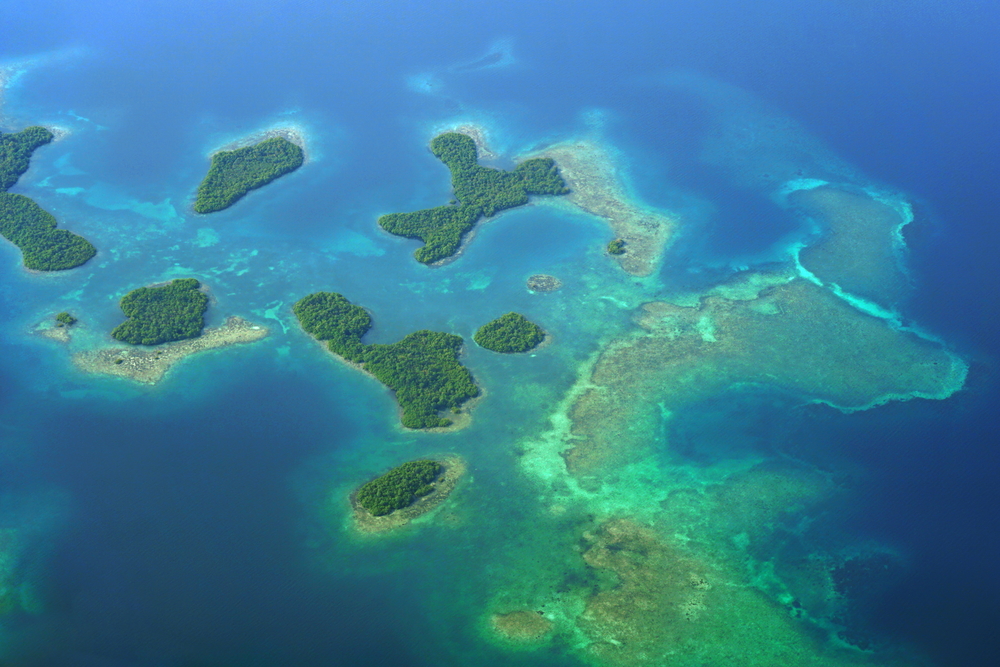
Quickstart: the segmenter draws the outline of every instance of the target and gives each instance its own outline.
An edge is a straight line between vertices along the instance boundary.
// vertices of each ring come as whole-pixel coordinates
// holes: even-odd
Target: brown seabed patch
[[[605,220],[615,236],[625,242],[626,253],[613,257],[627,273],[640,277],[650,275],[657,269],[677,227],[676,219],[654,209],[640,206],[628,195],[614,166],[613,160],[603,148],[593,142],[577,141],[552,146],[524,157],[546,157],[554,159],[571,192],[561,198],[585,212]]]
[[[84,372],[118,376],[137,382],[148,384],[157,384],[172,366],[186,357],[207,350],[254,342],[266,337],[270,333],[267,328],[254,324],[240,317],[232,316],[221,327],[205,329],[202,335],[195,338],[149,347],[136,346],[108,348],[78,353],[73,356],[73,363]]]

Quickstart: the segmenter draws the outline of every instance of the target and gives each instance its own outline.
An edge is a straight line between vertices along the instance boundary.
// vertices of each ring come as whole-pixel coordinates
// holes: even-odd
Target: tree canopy
[[[626,242],[620,238],[610,241],[607,247],[607,252],[612,255],[621,255],[626,253]]]
[[[222,210],[232,205],[251,190],[258,188],[300,167],[304,161],[304,153],[299,146],[281,137],[272,137],[254,145],[230,151],[219,151],[213,155],[210,169],[198,189],[194,210],[199,213],[209,213]]]
[[[394,392],[402,411],[402,424],[408,428],[418,429],[449,426],[452,420],[438,416],[441,411],[459,408],[463,403],[480,393],[470,372],[457,360],[463,344],[463,338],[452,334],[423,330],[412,333],[393,344],[365,344],[360,340],[371,327],[371,318],[362,307],[352,304],[339,293],[320,292],[306,296],[293,306],[293,311],[304,330],[319,340],[326,342],[330,351],[347,360],[358,364]]]
[[[432,460],[417,460],[402,464],[379,477],[368,482],[358,489],[355,498],[360,505],[374,516],[382,516],[411,505],[420,497],[427,495],[434,490],[434,482],[445,468],[439,463]]]
[[[55,316],[55,319],[57,323],[57,326],[61,327],[65,326],[67,327],[71,326],[77,322],[77,318],[76,318],[66,311],[62,311]]]
[[[94,246],[84,238],[65,230],[57,229],[56,219],[31,199],[22,194],[0,193],[0,234],[19,248],[22,252],[24,267],[39,271],[67,270],[83,264],[97,254]]]
[[[175,280],[165,285],[139,288],[131,291],[122,298],[120,305],[128,319],[113,330],[111,334],[113,338],[130,344],[153,345],[200,336],[204,326],[204,314],[208,305],[208,297],[200,288],[199,281],[192,278]]]
[[[432,153],[448,167],[451,173],[453,190],[458,203],[409,213],[397,213],[380,216],[378,224],[391,234],[422,240],[425,244],[413,254],[418,261],[427,264],[452,256],[457,250],[465,234],[484,216],[491,216],[499,211],[528,203],[530,195],[561,195],[569,192],[554,161],[549,158],[535,158],[524,161],[509,171],[479,166],[475,143],[472,138],[464,134],[452,132],[441,134],[433,139],[430,146]]]
[[[6,133],[0,132],[0,191],[6,191],[15,184],[20,177],[28,170],[31,156],[37,148],[52,141],[54,136],[49,130],[40,126],[32,126],[16,133]]]
[[[529,351],[541,343],[545,335],[543,329],[518,313],[510,312],[481,326],[474,336],[474,341],[482,347],[498,353],[519,353]]]

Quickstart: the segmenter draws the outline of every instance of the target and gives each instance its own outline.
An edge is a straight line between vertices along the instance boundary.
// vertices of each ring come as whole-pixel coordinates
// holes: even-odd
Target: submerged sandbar
[[[798,257],[801,266],[823,282],[837,285],[842,290],[888,308],[905,296],[910,285],[906,274],[901,265],[901,255],[904,250],[901,229],[910,221],[892,207],[865,194],[828,185],[814,188],[796,190],[788,195],[786,203],[821,223],[824,228],[821,238],[800,250]]]
[[[652,433],[664,415],[738,385],[763,385],[802,396],[804,401],[825,403],[845,411],[863,410],[894,400],[921,398],[944,399],[963,387],[967,368],[965,362],[936,342],[893,327],[890,322],[862,312],[824,288],[806,280],[789,276],[774,276],[773,285],[750,297],[718,291],[704,295],[695,307],[662,302],[647,303],[637,317],[638,328],[632,334],[612,343],[599,355],[589,375],[581,379],[580,390],[570,407],[565,462],[571,474],[598,479],[608,471],[647,455]]]
[[[618,174],[613,158],[605,148],[592,141],[580,140],[553,145],[524,157],[545,157],[553,159],[559,166],[561,175],[571,191],[564,198],[583,211],[606,221],[616,238],[623,240],[627,251],[614,257],[625,271],[636,276],[647,276],[653,273],[661,261],[663,254],[673,237],[677,227],[676,219],[659,210],[639,205],[627,191]]]
[[[84,372],[117,376],[145,384],[157,384],[172,366],[186,357],[206,350],[253,342],[265,338],[269,333],[268,329],[233,315],[220,327],[206,329],[197,337],[148,348],[134,347],[114,347],[79,353],[73,356],[73,363]]]

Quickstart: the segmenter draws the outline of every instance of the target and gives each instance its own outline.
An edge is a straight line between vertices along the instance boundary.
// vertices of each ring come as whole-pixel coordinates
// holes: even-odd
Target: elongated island
[[[384,230],[394,235],[421,240],[425,244],[414,252],[414,257],[421,263],[432,264],[449,258],[457,252],[464,237],[482,217],[489,217],[500,211],[527,204],[531,195],[563,195],[569,192],[554,160],[546,157],[527,159],[517,165],[512,172],[479,166],[476,143],[472,137],[458,132],[447,132],[435,137],[430,144],[431,152],[446,165],[451,172],[455,203],[408,213],[394,213],[381,216],[377,222]]]
[[[441,504],[455,488],[467,469],[465,462],[457,456],[446,456],[439,459],[423,459],[407,462],[364,484],[350,495],[356,528],[365,533],[383,532],[403,527],[415,518],[429,512]]]
[[[304,153],[301,147],[281,136],[274,136],[253,145],[231,150],[223,150],[213,154],[210,169],[199,187],[193,209],[198,213],[210,213],[223,210],[233,205],[250,191],[261,187],[282,176],[299,168],[304,163]]]
[[[31,156],[36,149],[51,142],[55,136],[47,129],[40,126],[31,126],[19,132],[13,133],[6,133],[0,132],[0,191],[8,191],[29,168]]]
[[[464,340],[458,335],[424,330],[413,332],[394,344],[365,344],[360,341],[371,327],[371,317],[365,309],[353,304],[339,293],[317,292],[300,299],[292,309],[304,331],[325,344],[332,353],[357,368],[365,371],[393,391],[402,411],[401,420],[403,427],[413,429],[445,428],[454,425],[451,419],[440,415],[445,409],[457,414],[464,403],[481,393],[471,374],[458,360]]]

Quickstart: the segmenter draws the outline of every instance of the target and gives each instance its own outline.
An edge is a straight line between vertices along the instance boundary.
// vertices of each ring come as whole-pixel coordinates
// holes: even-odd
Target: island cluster
[[[25,268],[37,271],[54,271],[71,269],[84,264],[96,254],[96,248],[87,240],[66,230],[58,229],[56,219],[31,199],[23,195],[8,192],[28,169],[33,152],[38,148],[51,142],[55,136],[43,127],[33,126],[16,133],[0,133],[0,234],[21,250]]]

